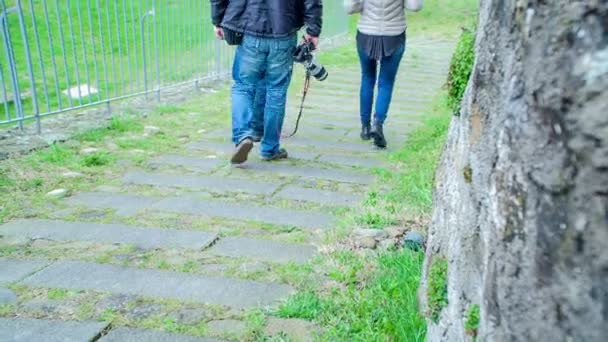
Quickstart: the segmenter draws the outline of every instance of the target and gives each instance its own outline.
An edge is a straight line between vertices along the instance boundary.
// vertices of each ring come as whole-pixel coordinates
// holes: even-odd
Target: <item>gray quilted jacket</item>
[[[388,36],[394,36],[399,35],[406,30],[405,5],[405,0],[363,0],[361,15],[358,26],[359,31],[367,35]]]

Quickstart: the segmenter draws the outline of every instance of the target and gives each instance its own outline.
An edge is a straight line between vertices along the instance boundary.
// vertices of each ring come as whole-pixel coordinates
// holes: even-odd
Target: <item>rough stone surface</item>
[[[116,312],[121,312],[125,310],[128,306],[130,302],[134,301],[137,297],[133,295],[117,294],[112,294],[98,301],[95,305],[96,309],[98,313],[102,313],[107,310],[112,310]]]
[[[210,176],[192,176],[180,175],[162,174],[142,172],[129,172],[123,178],[123,182],[127,184],[151,185],[155,186],[174,187],[197,189],[203,188],[215,192],[226,192],[258,194],[269,195],[275,192],[281,184],[279,182],[269,183],[254,182],[245,180],[232,179],[224,177]]]
[[[228,319],[224,320],[217,320],[208,322],[207,325],[210,334],[216,336],[225,336],[234,337],[239,339],[244,335],[247,330],[247,325],[243,321]]]
[[[30,274],[39,270],[48,264],[47,262],[34,260],[20,260],[8,259],[0,258],[0,285],[5,285],[22,279]]]
[[[61,175],[65,178],[81,178],[85,176],[81,173],[75,172],[66,172]]]
[[[406,234],[403,238],[403,246],[413,250],[419,250],[423,248],[425,240],[424,236],[420,233],[415,231],[411,231]]]
[[[55,300],[39,299],[35,299],[27,302],[22,305],[23,309],[32,313],[41,314],[46,316],[55,314],[56,315],[73,315],[77,312],[80,304],[74,301],[64,300]]]
[[[269,305],[288,296],[293,292],[292,288],[286,285],[195,275],[164,271],[139,269],[72,261],[55,263],[43,270],[25,279],[21,283],[25,285],[80,290],[93,290],[119,294],[129,294],[210,304],[215,304],[238,308],[244,308]]]
[[[15,293],[12,290],[4,288],[0,288],[0,305],[2,305],[13,304],[17,302],[17,297]]]
[[[158,331],[128,328],[118,328],[110,331],[107,335],[102,337],[99,341],[102,342],[139,342],[143,341],[150,342],[221,342],[220,340],[209,338],[202,338],[176,334],[166,333]]]
[[[376,229],[357,229],[353,231],[354,236],[364,237],[375,238],[373,239],[380,240],[385,238],[389,235],[384,230]]]
[[[80,151],[80,154],[85,155],[89,155],[94,154],[100,151],[96,148],[85,148]]]
[[[66,197],[69,193],[69,191],[65,189],[56,189],[47,193],[47,197],[56,198],[61,198]]]
[[[163,155],[165,156],[160,156],[152,160],[149,164],[152,167],[160,165],[177,166],[183,167],[193,171],[202,172],[210,172],[222,165],[225,164],[225,161],[215,158],[191,157],[176,155]]]
[[[318,203],[327,206],[338,206],[349,207],[358,205],[362,198],[360,195],[341,193],[332,191],[328,191],[292,186],[287,186],[277,193],[275,196],[280,198]]]
[[[66,200],[67,204],[97,208],[114,209],[118,215],[131,216],[136,214],[140,211],[149,207],[159,199],[148,197],[122,194],[102,193],[81,193],[71,197]]]
[[[204,249],[217,239],[217,234],[194,231],[136,227],[119,224],[102,224],[86,222],[71,222],[47,220],[37,220],[18,220],[0,226],[0,235],[64,241],[87,241],[105,243],[119,243],[133,245],[144,249],[169,248]]]
[[[396,227],[389,227],[384,229],[388,236],[392,238],[398,238],[404,235],[406,228],[404,227],[394,226]]]
[[[153,126],[145,126],[144,129],[144,134],[145,136],[158,135],[163,133],[161,129],[159,127]]]
[[[139,303],[130,309],[129,309],[126,315],[129,319],[136,320],[143,320],[157,314],[161,313],[165,308],[162,304],[148,303]]]
[[[97,322],[79,322],[51,320],[44,320],[21,318],[0,318],[0,341],[23,342],[36,342],[40,341],[51,342],[86,342],[90,341],[103,331],[108,324]]]
[[[268,317],[265,331],[268,336],[277,336],[282,333],[286,334],[293,342],[311,342],[315,340],[315,336],[319,336],[320,330],[313,322],[300,319],[291,319],[269,318]]]
[[[472,304],[480,305],[479,341],[608,341],[608,291],[608,108],[608,1],[510,1],[482,0],[480,7],[480,21],[476,45],[476,62],[459,117],[453,119],[444,153],[436,176],[435,207],[428,237],[420,302],[425,306],[430,264],[441,255],[448,260],[448,306],[442,311],[437,324],[429,321],[427,341],[459,341],[470,340],[465,331],[465,313]]]
[[[367,249],[375,249],[378,244],[378,240],[372,237],[362,237],[358,239],[357,238],[356,245],[357,247]]]
[[[208,252],[217,255],[238,258],[243,257],[273,262],[284,263],[292,262],[299,263],[303,263],[307,261],[316,254],[317,250],[314,246],[290,244],[277,242],[266,240],[258,240],[234,237],[229,237],[219,240]]]
[[[194,325],[198,324],[206,319],[210,315],[207,311],[203,309],[197,309],[185,308],[172,313],[171,315],[178,323],[190,325]]]
[[[276,173],[291,176],[296,176],[304,178],[317,179],[322,179],[340,182],[363,184],[371,184],[375,178],[368,174],[358,172],[335,169],[327,169],[308,166],[296,166],[280,163],[250,163],[243,166],[243,169],[248,170],[253,170],[268,173]]]

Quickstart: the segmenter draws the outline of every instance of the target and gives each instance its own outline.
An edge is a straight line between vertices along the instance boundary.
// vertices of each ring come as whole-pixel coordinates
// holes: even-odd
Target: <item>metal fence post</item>
[[[0,25],[2,28],[3,43],[8,60],[12,86],[14,94],[13,95],[16,107],[19,128],[23,131],[23,114],[22,101],[15,61],[10,32],[6,19],[8,14],[16,11],[15,7],[7,9],[0,14]]]

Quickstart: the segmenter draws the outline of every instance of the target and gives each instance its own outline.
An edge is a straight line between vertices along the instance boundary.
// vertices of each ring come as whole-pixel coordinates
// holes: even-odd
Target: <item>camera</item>
[[[323,81],[327,79],[328,73],[325,67],[315,61],[314,56],[311,52],[315,49],[313,43],[309,42],[304,42],[297,47],[294,53],[294,61],[303,65],[309,74],[319,81]]]

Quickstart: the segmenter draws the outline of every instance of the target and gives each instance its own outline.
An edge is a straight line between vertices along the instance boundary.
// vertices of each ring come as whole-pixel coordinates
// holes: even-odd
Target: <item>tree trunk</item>
[[[428,310],[429,266],[441,255],[448,260],[448,304],[441,312],[437,324],[429,320],[428,341],[471,341],[475,331],[465,331],[467,311],[472,305],[479,305],[482,319],[476,332],[478,341],[608,341],[608,1],[604,0],[517,0],[482,0],[476,46],[476,62],[463,103],[462,115],[453,119],[442,160],[436,176],[435,207],[429,233],[423,280],[420,295],[423,310]]]

